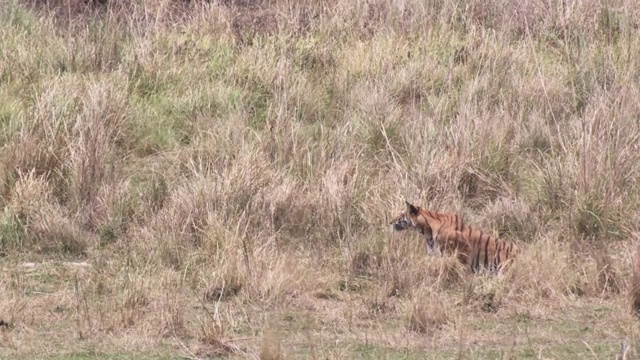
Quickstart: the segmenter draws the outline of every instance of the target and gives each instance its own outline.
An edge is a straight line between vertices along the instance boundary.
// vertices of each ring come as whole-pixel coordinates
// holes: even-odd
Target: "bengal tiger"
[[[395,231],[402,231],[413,228],[424,236],[427,255],[432,255],[436,246],[443,253],[450,255],[455,253],[459,261],[472,273],[477,273],[483,269],[493,272],[498,272],[506,268],[512,263],[519,251],[515,244],[501,240],[477,228],[473,228],[465,223],[460,216],[454,213],[445,213],[430,211],[405,201],[406,208],[390,222]]]

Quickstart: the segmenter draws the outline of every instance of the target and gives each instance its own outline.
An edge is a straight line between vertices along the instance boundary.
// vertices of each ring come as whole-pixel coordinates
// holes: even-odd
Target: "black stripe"
[[[472,243],[472,247],[477,249],[476,258],[476,265],[479,269],[480,253],[481,247],[480,249],[482,236],[482,231],[480,231],[480,238],[474,246]],[[470,232],[471,234],[471,229]]]
[[[475,257],[473,257],[473,254],[470,254],[471,262],[471,269],[474,274],[477,270],[477,265]]]
[[[491,264],[492,270],[495,270],[498,265],[498,253],[498,239],[494,239],[493,244],[494,253],[491,257]]]
[[[470,250],[469,259],[471,260],[472,268],[472,272],[474,272],[477,267],[476,257],[474,255],[475,248],[473,244],[473,240],[471,237],[471,227],[469,227],[469,232],[467,238],[468,243],[469,241]]]
[[[490,242],[491,237],[488,234],[487,237],[485,245],[485,254],[484,265],[487,270],[489,267],[488,251],[488,247]],[[481,238],[482,240],[482,237]]]
[[[470,252],[468,258],[468,262],[470,259],[471,263],[471,269],[473,273],[475,270],[476,265],[476,261],[473,253],[474,251],[474,247],[472,246],[470,250]]]

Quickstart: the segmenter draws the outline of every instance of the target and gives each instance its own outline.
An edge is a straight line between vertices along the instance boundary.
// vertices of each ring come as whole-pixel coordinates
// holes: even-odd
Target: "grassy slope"
[[[6,357],[101,358],[190,356],[377,358],[611,357],[621,353],[621,342],[637,355],[638,322],[631,312],[632,294],[640,294],[639,273],[634,270],[639,215],[640,135],[638,9],[628,1],[607,6],[589,1],[554,7],[535,1],[477,1],[425,4],[421,1],[337,1],[329,7],[315,2],[270,1],[259,7],[221,2],[185,10],[164,1],[145,1],[74,15],[77,3],[70,0],[54,10],[30,8],[15,0],[6,0],[0,8],[0,251],[0,318],[12,326],[0,329],[0,355]],[[430,208],[460,212],[467,220],[523,247],[523,256],[505,276],[463,279],[452,259],[425,258],[417,235],[391,235],[386,224],[406,198]]]

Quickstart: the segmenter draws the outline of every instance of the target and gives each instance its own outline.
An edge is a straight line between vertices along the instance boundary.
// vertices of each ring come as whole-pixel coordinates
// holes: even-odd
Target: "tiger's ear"
[[[405,203],[407,207],[409,214],[413,215],[417,215],[419,212],[419,208],[409,203],[409,202],[405,200]]]

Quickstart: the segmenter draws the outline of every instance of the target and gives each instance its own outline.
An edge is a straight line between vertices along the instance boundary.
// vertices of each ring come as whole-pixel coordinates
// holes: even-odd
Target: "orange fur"
[[[424,209],[406,202],[407,208],[390,222],[396,231],[403,231],[411,228],[417,230],[424,236],[428,255],[437,246],[444,253],[450,255],[456,253],[459,261],[465,265],[470,271],[475,273],[483,269],[494,271],[499,271],[511,264],[519,251],[515,244],[501,240],[481,230],[465,224],[461,217],[456,214],[435,212]]]

